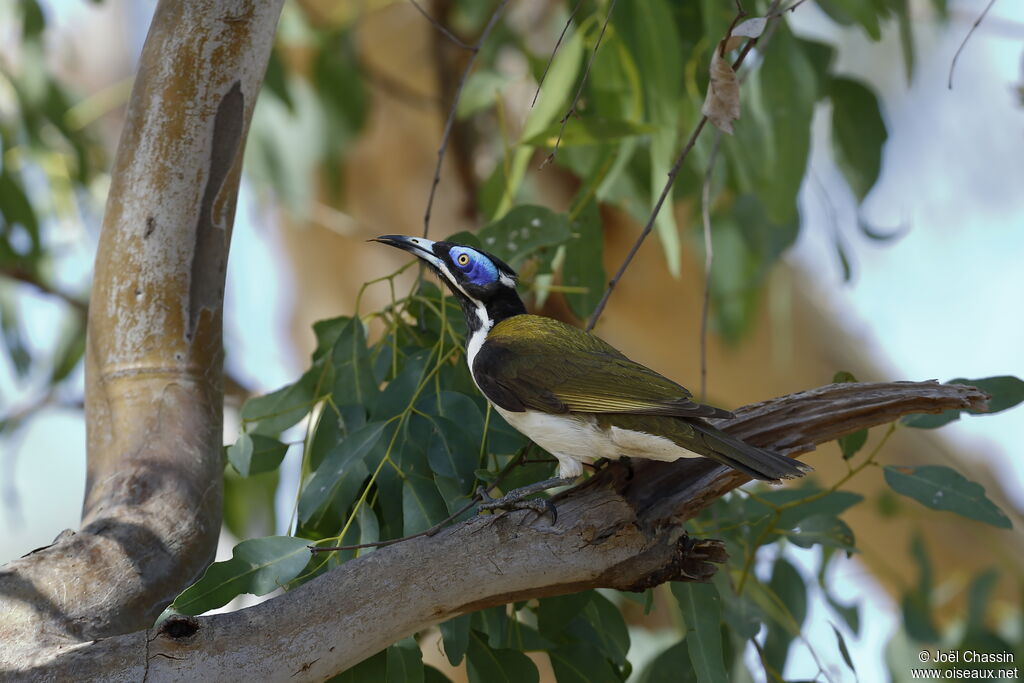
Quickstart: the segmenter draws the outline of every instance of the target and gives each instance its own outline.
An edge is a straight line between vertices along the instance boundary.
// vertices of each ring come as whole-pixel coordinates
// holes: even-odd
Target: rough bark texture
[[[64,532],[55,542],[0,569],[0,670],[23,670],[37,658],[87,641],[146,628],[175,594],[190,583],[212,559],[220,528],[222,488],[222,310],[224,279],[246,130],[265,70],[282,0],[161,0],[156,10],[143,52],[114,168],[97,258],[89,317],[86,359],[86,411],[88,442],[88,474],[81,530]]]
[[[556,595],[598,587],[638,590],[669,580],[706,580],[723,557],[721,546],[712,541],[695,542],[684,535],[681,524],[747,478],[710,462],[685,460],[674,463],[638,463],[630,473],[622,466],[612,466],[558,498],[558,522],[554,525],[528,511],[477,517],[429,537],[419,537],[360,557],[290,592],[252,608],[229,614],[168,620],[159,630],[139,632],[70,648],[41,651],[35,668],[19,672],[28,677],[61,679],[73,673],[77,680],[155,680],[282,681],[323,680],[365,659],[392,642],[447,618],[509,601]],[[913,383],[832,385],[745,407],[719,426],[758,445],[797,453],[862,428],[885,423],[909,413],[963,409],[982,410],[987,397],[974,387]]]

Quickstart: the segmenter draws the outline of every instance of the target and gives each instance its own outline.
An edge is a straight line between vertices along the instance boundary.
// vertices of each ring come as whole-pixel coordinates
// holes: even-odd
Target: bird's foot
[[[499,498],[491,498],[484,487],[479,487],[477,492],[482,501],[477,508],[481,511],[528,509],[534,511],[541,517],[550,513],[552,526],[557,522],[557,509],[551,499],[526,499],[531,495],[561,486],[571,485],[575,482],[575,478],[553,478],[512,490]]]

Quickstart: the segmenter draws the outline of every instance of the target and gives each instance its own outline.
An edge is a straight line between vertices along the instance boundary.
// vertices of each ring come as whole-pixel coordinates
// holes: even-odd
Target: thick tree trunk
[[[28,677],[122,680],[321,681],[363,660],[398,639],[453,616],[504,603],[600,587],[639,590],[670,580],[707,580],[725,555],[715,541],[694,542],[684,535],[682,524],[727,491],[747,481],[746,477],[709,461],[694,459],[672,463],[638,462],[629,478],[623,466],[610,467],[558,498],[558,524],[525,511],[477,517],[429,537],[420,537],[369,553],[296,589],[250,609],[206,617],[175,617],[156,630],[138,632],[64,650],[49,648],[33,669],[19,671]],[[916,383],[833,385],[743,408],[719,426],[756,444],[796,453],[865,427],[889,422],[908,412],[937,412],[957,408],[982,409],[986,396],[974,387]]]
[[[64,532],[55,543],[8,564],[0,573],[0,671],[26,671],[33,662],[60,648],[148,627],[164,606],[212,560],[220,528],[222,488],[222,310],[224,279],[246,131],[265,69],[283,0],[160,0],[142,55],[114,168],[97,258],[89,317],[86,362],[86,416],[88,428],[88,475],[81,530]]]

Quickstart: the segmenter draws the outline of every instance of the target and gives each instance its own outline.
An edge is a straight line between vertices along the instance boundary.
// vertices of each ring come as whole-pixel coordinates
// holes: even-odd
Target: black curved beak
[[[415,237],[400,235],[382,235],[368,241],[374,241],[401,249],[409,252],[429,263],[435,265],[440,261],[434,254],[433,249],[434,241],[421,237]]]

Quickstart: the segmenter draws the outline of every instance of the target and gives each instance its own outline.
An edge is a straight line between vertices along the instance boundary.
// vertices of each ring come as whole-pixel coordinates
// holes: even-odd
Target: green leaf
[[[273,438],[258,434],[242,434],[234,445],[229,447],[227,452],[229,462],[241,476],[245,477],[277,469],[288,450],[288,446]]]
[[[579,319],[587,319],[596,307],[602,296],[607,280],[603,264],[603,235],[601,219],[597,204],[591,201],[579,214],[570,226],[573,236],[566,246],[565,258],[562,265],[562,283],[567,286],[586,288],[586,293],[566,293],[565,298]]]
[[[332,350],[332,361],[335,371],[332,393],[336,406],[357,405],[365,405],[372,402],[378,393],[378,383],[373,375],[370,357],[366,344],[365,328],[360,319],[352,318],[339,331]]]
[[[329,679],[330,683],[379,683],[386,680],[388,668],[388,650],[383,650],[371,657]]]
[[[174,600],[169,609],[181,614],[196,615],[225,605],[239,595],[246,593],[261,596],[283,586],[302,572],[311,557],[308,539],[280,536],[272,536],[244,541],[234,547],[231,560],[214,563],[207,569],[202,578],[184,591]]]
[[[295,382],[269,394],[248,399],[241,409],[242,422],[255,426],[247,430],[251,433],[275,435],[297,423],[312,410],[315,402],[330,384],[333,369],[327,364],[319,363],[314,365]]]
[[[509,76],[487,69],[478,69],[467,78],[456,108],[456,116],[460,121],[494,105],[501,91],[509,81]]]
[[[868,430],[863,429],[839,438],[838,441],[844,461],[850,459],[856,455],[865,444],[868,436]]]
[[[406,476],[403,487],[403,507],[404,531],[406,535],[418,533],[426,530],[448,517],[447,507],[433,480],[418,474],[411,473]]]
[[[326,456],[323,462],[303,489],[299,499],[298,508],[299,519],[307,523],[327,502],[338,497],[341,492],[348,492],[346,498],[353,495],[361,484],[367,473],[363,460],[381,438],[387,422],[373,422],[362,427],[351,434]]]
[[[587,591],[578,593],[541,599],[537,608],[538,622],[538,627],[542,635],[553,640],[557,640],[564,629],[589,603],[592,593]]]
[[[968,592],[967,622],[966,627],[968,632],[979,632],[985,629],[984,617],[993,591],[999,579],[999,572],[995,569],[989,569],[978,574],[971,583]]]
[[[786,534],[787,538],[795,544],[801,547],[808,548],[816,544],[826,546],[838,548],[850,552],[856,551],[854,534],[848,525],[839,518],[829,515],[815,515],[802,520],[796,528]]]
[[[876,41],[881,40],[881,27],[879,13],[876,3],[859,0],[819,0],[819,6],[834,20],[843,25],[858,24],[862,27],[871,40]]]
[[[502,218],[479,231],[478,235],[482,248],[506,261],[514,268],[518,268],[526,259],[544,248],[558,246],[570,239],[571,235],[567,218],[564,214],[557,214],[544,207],[529,205],[521,205],[515,207]]]
[[[887,132],[876,94],[862,82],[846,78],[833,78],[829,83],[828,92],[832,102],[832,138],[836,161],[858,199],[863,200],[877,180],[881,169],[882,148],[887,138]]]
[[[610,601],[599,593],[594,592],[590,601],[584,609],[583,614],[596,633],[598,639],[594,644],[599,646],[604,655],[619,666],[625,665],[627,654],[630,648],[630,639],[627,627],[620,610]]]
[[[443,640],[444,651],[450,664],[454,667],[459,665],[466,653],[469,643],[471,620],[472,615],[466,614],[448,620],[439,625]]]
[[[932,576],[932,570],[924,543],[919,534],[915,533],[911,541],[911,554],[917,564],[919,575],[918,580],[903,597],[902,606],[904,625],[908,635],[913,639],[922,642],[937,642],[940,636],[934,625],[931,612]]]
[[[409,637],[387,648],[387,671],[385,683],[424,683],[424,669],[421,650],[415,640]]]
[[[721,600],[715,585],[709,584],[672,582],[671,589],[680,606],[687,629],[686,640],[690,657],[699,681],[703,683],[725,683],[728,679],[724,665],[720,625],[721,621]]]
[[[583,59],[584,48],[582,31],[572,32],[554,57],[536,103],[531,109],[521,134],[523,140],[535,136],[564,115],[569,105]],[[481,193],[482,212],[491,219],[503,216],[512,206],[521,185],[534,150],[527,145],[517,145],[510,153],[512,158],[503,160],[497,164],[495,171],[486,183]]]
[[[634,136],[645,135],[657,130],[655,126],[627,120],[602,118],[570,118],[566,124],[560,142],[560,147],[595,145],[617,141]],[[558,138],[561,122],[555,122],[542,131],[527,139],[522,140],[521,144],[537,147],[553,147]]]
[[[492,649],[487,643],[485,638],[476,631],[471,631],[467,653],[467,672],[470,683],[538,683],[539,674],[533,662],[524,653],[508,649]]]
[[[84,354],[86,339],[84,320],[75,324],[65,331],[54,354],[55,359],[50,378],[51,386],[67,378],[78,365]]]
[[[473,472],[479,462],[480,442],[480,429],[473,433],[454,421],[445,417],[432,416],[428,418],[432,427],[432,431],[427,447],[427,458],[431,469],[438,475],[455,479],[461,491],[468,491],[474,480]]]
[[[833,631],[835,635],[840,653],[846,665],[855,676],[857,675],[856,670],[843,636],[837,627],[833,624],[831,624]]]
[[[645,0],[613,15],[612,23],[632,54],[639,72],[644,75],[641,82],[644,98],[646,120],[657,129],[651,134],[649,148],[649,190],[651,207],[655,203],[665,184],[667,175],[678,152],[677,145],[683,77],[683,59],[666,59],[666,54],[680,54],[683,50],[672,12],[672,5],[664,0]],[[655,228],[662,244],[669,272],[677,278],[681,270],[680,241],[670,198],[661,209],[656,219]]]
[[[832,382],[835,383],[853,383],[858,382],[856,378],[853,374],[848,371],[837,371],[833,377]]]
[[[697,683],[698,679],[689,654],[688,643],[684,640],[671,646],[656,656],[643,670],[638,678],[637,683]]]
[[[560,645],[548,653],[557,683],[620,683],[621,679],[606,658],[603,652],[588,642],[575,642],[568,644]]]
[[[472,625],[475,630],[488,636],[488,645],[493,648],[500,648],[505,647],[508,640],[509,624],[511,620],[506,611],[506,607],[502,605],[482,610],[474,614]]]
[[[777,614],[767,624],[767,632],[763,646],[764,658],[772,668],[780,672],[784,670],[791,644],[806,618],[807,608],[807,588],[802,576],[790,562],[780,557],[774,564],[770,581],[767,587],[775,596],[775,605]]]
[[[1001,528],[1011,529],[1012,522],[997,506],[988,499],[982,486],[967,479],[953,469],[944,466],[930,465],[917,467],[888,465],[883,468],[886,483],[896,492],[913,499],[932,509],[949,511]]]

